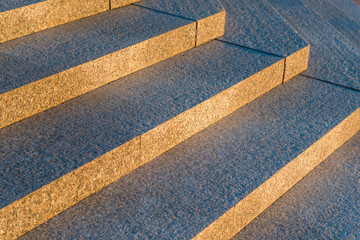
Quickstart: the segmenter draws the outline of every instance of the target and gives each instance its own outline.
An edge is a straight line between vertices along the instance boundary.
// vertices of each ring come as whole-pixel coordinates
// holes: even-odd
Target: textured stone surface
[[[1,1],[0,4],[0,12],[3,12],[18,8],[45,1],[47,0],[7,0],[5,1]]]
[[[128,6],[65,25],[6,43],[0,45],[0,53],[8,56],[0,61],[0,68],[4,73],[0,78],[0,109],[3,114],[0,117],[0,128],[57,105],[65,101],[92,90],[107,83],[182,52],[195,46],[196,26],[193,22],[135,6]],[[15,63],[9,65],[9,60]]]
[[[140,1],[141,0],[111,0],[111,9],[122,7],[130,4],[133,3]]]
[[[264,0],[255,1],[251,0],[244,0],[240,1],[234,0],[222,0],[221,3],[227,12],[226,27],[224,36],[220,39],[243,46],[281,56],[286,57],[309,45],[299,36],[283,18]]]
[[[196,46],[198,46],[223,35],[224,34],[225,26],[226,13],[227,12],[223,11],[221,12],[206,18],[198,20],[197,23],[197,31],[196,42]]]
[[[327,21],[351,42],[360,50],[360,24],[331,4],[330,0],[302,0],[305,4],[317,13],[324,19]],[[360,7],[358,14],[360,18]]]
[[[285,82],[307,69],[309,46],[300,35],[296,33],[288,23],[269,5],[267,1],[262,0],[258,1],[246,0],[239,1],[235,0],[223,0],[222,3],[227,12],[225,33],[221,40],[279,56],[286,57],[286,72],[284,78]]]
[[[268,0],[280,13],[311,45],[309,64],[308,70],[302,74],[312,77],[360,90],[359,70],[360,68],[360,50],[357,48],[346,38],[331,25],[312,10],[306,6],[299,0],[290,0],[286,1],[278,0]]]
[[[105,186],[115,179],[152,159],[174,145],[187,138],[282,82],[283,60],[279,58],[216,41],[165,61],[95,90],[33,117],[4,128],[0,130],[1,163],[2,187],[0,197],[1,208],[0,213],[6,220],[7,228],[20,234],[64,209]],[[112,160],[111,156],[126,153],[126,149],[119,151],[119,147],[133,139],[136,141],[134,148],[140,148],[142,158],[129,155],[130,163],[124,159]],[[117,160],[123,167],[118,171],[112,172],[108,165],[116,164]],[[166,136],[161,136],[162,129],[167,129]],[[61,187],[67,182],[73,183],[66,188]],[[10,234],[16,234],[9,230],[5,230]],[[41,197],[47,194],[52,198]],[[55,204],[50,201],[57,198]],[[157,130],[148,133],[152,128]],[[104,165],[102,161],[110,161]],[[140,141],[135,139],[140,135]],[[21,212],[14,215],[14,211]]]
[[[234,240],[247,239],[354,239],[360,239],[360,211],[359,207],[360,197],[359,193],[360,191],[360,132],[347,142],[297,184],[233,238]]]
[[[0,43],[24,36],[36,32],[59,25],[109,10],[109,0],[74,0],[70,1],[62,0],[47,0],[45,1],[29,1],[33,4],[22,7],[3,12],[0,12]],[[13,7],[20,5],[20,4],[12,4]],[[24,0],[19,2],[25,2]]]
[[[332,4],[338,8],[353,19],[359,23],[360,23],[360,12],[359,14],[360,8],[360,2],[357,0],[329,0]],[[358,4],[355,3],[357,2]]]
[[[308,46],[292,54],[286,58],[285,68],[284,81],[284,82],[289,80],[296,76],[307,69],[308,67],[308,63],[310,51],[311,50],[310,46]]]
[[[135,4],[141,6],[142,6],[160,11],[169,13],[178,16],[194,20],[199,20],[218,13],[224,11],[224,9],[221,5],[218,0],[169,0],[165,1],[161,0],[144,0]]]
[[[237,204],[199,234],[193,239],[227,239],[233,236],[249,223],[256,217],[296,184],[300,180],[311,171],[327,157],[360,130],[360,107],[358,109],[308,148],[302,153],[277,172]]]
[[[360,96],[357,92],[302,77],[298,78],[286,83],[267,93],[152,161],[76,205],[25,235],[21,239],[51,238],[122,239],[145,238],[188,239],[194,237],[205,228],[242,200],[291,161],[300,155],[332,129],[360,107]],[[350,124],[335,131],[342,141],[342,134],[359,127],[359,110],[355,119],[348,119]],[[321,154],[323,148],[328,149],[337,138],[336,137],[317,146]],[[256,199],[266,199],[272,191]],[[326,153],[315,157],[325,157]],[[309,170],[310,165],[303,170]]]
[[[225,23],[225,18],[226,14],[225,11],[221,5],[217,0],[170,0],[166,1],[160,0],[145,0],[137,3],[137,5],[178,16],[183,18],[190,19],[197,21],[197,38],[196,45],[198,46],[220,36],[224,35]]]

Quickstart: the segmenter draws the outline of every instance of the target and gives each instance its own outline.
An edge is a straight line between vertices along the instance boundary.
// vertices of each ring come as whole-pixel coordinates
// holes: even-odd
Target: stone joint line
[[[166,12],[160,10],[154,9],[140,5],[139,5],[135,3],[131,3],[131,5],[137,6],[143,8],[156,12],[165,14],[175,17],[181,18],[186,20],[195,21],[195,22],[198,20],[193,19],[178,15]]]
[[[260,50],[248,47],[234,43],[219,39],[215,39],[215,40],[228,44],[242,48],[248,49],[251,50],[262,53],[277,57],[282,58],[286,58],[286,57],[279,55],[268,52],[267,52]]]
[[[300,73],[299,75],[300,75],[304,77],[318,81],[329,84],[339,87],[354,91],[359,92],[360,92],[360,89],[358,89],[347,86],[339,84],[325,80],[317,78],[310,76]]]

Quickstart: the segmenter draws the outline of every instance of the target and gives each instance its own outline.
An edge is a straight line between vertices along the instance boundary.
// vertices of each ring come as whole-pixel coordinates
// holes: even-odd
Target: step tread
[[[218,0],[170,0],[166,1],[158,0],[144,0],[135,4],[146,7],[160,11],[169,13],[191,19],[198,20],[206,17],[220,12],[224,10]]]
[[[45,1],[47,0],[7,0],[5,1],[1,1],[0,4],[0,13],[3,12],[18,8]]]
[[[83,95],[66,103],[0,130],[1,153],[0,158],[2,181],[2,187],[0,197],[0,206],[3,207],[48,183],[109,151],[187,110],[280,60],[279,58],[215,41],[187,52],[182,56],[177,56]]]
[[[352,0],[328,0],[331,2],[338,8],[341,10],[346,14],[359,23],[360,23],[360,6],[357,4]]]
[[[283,18],[264,0],[257,1],[247,0],[243,0],[240,2],[236,0],[222,0],[221,2],[227,13],[227,25],[224,36],[220,39],[243,46],[259,50],[281,56],[286,57],[308,45],[301,36],[299,36]]]
[[[19,64],[8,64],[8,61],[1,61],[0,68],[3,74],[0,81],[0,93],[4,93],[49,76],[101,57],[116,51],[146,40],[190,23],[190,21],[165,14],[156,12],[136,6],[128,6],[100,14],[63,25],[8,42],[0,44],[0,53],[7,56],[12,61]]]
[[[353,45],[350,41],[341,34],[332,26],[312,10],[306,6],[299,0],[290,0],[286,1],[278,0],[268,0],[280,13],[296,30],[303,37],[312,45],[310,54],[308,71],[304,72],[305,75],[348,87],[360,90],[360,84],[358,70],[360,67],[360,50]]]
[[[327,0],[302,0],[306,5],[312,9],[324,19],[327,21],[350,41],[354,45],[360,50],[360,23],[357,22],[337,8],[336,6],[332,5],[331,1]],[[360,10],[359,15],[360,17]]]
[[[283,196],[233,238],[233,240],[246,239],[289,239],[289,235],[293,239],[360,239],[360,210],[359,205],[360,199],[359,188],[360,174],[360,132],[342,146]]]
[[[269,92],[162,155],[150,163],[136,170],[57,216],[25,235],[20,239],[49,238],[70,238],[107,239],[118,238],[125,239],[158,237],[169,239],[184,238],[188,239],[193,237],[217,219],[261,184],[343,120],[360,106],[359,93],[302,77],[298,77],[292,81],[286,83]]]

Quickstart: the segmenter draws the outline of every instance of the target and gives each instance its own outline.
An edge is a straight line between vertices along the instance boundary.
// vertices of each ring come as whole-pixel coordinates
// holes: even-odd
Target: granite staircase
[[[334,56],[348,57],[338,66],[328,58],[318,60],[319,56],[331,56],[330,49],[323,46],[332,39],[322,34],[321,28],[331,24],[313,21],[312,35],[301,28],[301,20],[291,18],[292,14],[286,7],[300,5],[300,1],[285,3],[281,1],[190,0],[98,1],[74,1],[68,6],[54,0],[1,4],[0,63],[1,74],[0,117],[0,239],[191,239],[228,239],[234,236],[332,153],[360,130],[360,99],[356,66],[356,47],[334,27],[325,28],[343,42]],[[332,66],[332,71],[323,76],[325,66]],[[335,71],[346,65],[347,72]],[[12,23],[7,26],[2,19]]]
[[[286,193],[277,201],[248,225],[233,238],[234,240],[249,239],[360,239],[360,209],[359,205],[360,199],[360,131]],[[296,31],[300,32],[311,45],[312,49],[310,56],[309,69],[302,74],[309,79],[313,79],[345,89],[355,95],[355,101],[348,101],[348,105],[358,106],[360,95],[360,54],[359,50],[360,30],[360,6],[351,0],[328,0],[314,1],[310,0],[292,1],[285,1],[268,0],[292,25]],[[340,98],[329,101],[337,104],[345,99]],[[355,124],[360,125],[359,118]],[[336,108],[332,111],[336,112],[340,109]]]

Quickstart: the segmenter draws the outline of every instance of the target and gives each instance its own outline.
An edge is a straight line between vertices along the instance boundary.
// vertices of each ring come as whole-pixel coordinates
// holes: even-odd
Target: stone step
[[[134,5],[124,7],[82,19],[11,41],[0,44],[0,101],[0,128],[41,112],[117,79],[173,56],[222,35],[224,31],[225,17],[225,10],[215,4],[207,7],[212,10],[210,14],[202,14],[200,18],[186,18]],[[216,28],[210,35],[206,35],[206,28]],[[201,40],[196,41],[201,35]],[[202,22],[207,24],[198,24]]]
[[[320,16],[333,26],[333,27],[343,35],[355,46],[360,50],[360,23],[354,20],[349,16],[343,12],[341,10],[331,3],[331,0],[302,0],[307,6],[313,10]],[[360,6],[358,14],[360,18]]]
[[[309,63],[309,68],[303,74],[303,75],[346,87],[360,91],[359,68],[360,70],[360,50],[330,24],[309,7],[299,0],[289,0],[285,1],[279,0],[268,0],[271,4],[293,27],[305,40],[311,44],[312,48],[310,52]]]
[[[226,37],[200,46],[122,78],[117,70],[129,67],[116,59],[117,55],[112,53],[93,60],[81,51],[84,47],[94,48],[102,54],[114,50],[112,44],[122,35],[112,29],[127,22],[128,26],[136,19],[146,18],[147,14],[156,16],[159,21],[149,19],[126,33],[136,38],[139,33],[150,38],[154,35],[166,36],[151,43],[135,47],[122,54],[135,64],[142,61],[136,58],[141,52],[141,47],[147,47],[152,50],[143,59],[153,59],[166,44],[180,51],[206,42],[223,33],[225,13],[223,8],[214,1],[205,0],[189,1],[174,0],[164,3],[155,0],[141,2],[47,30],[55,31],[51,38],[40,37],[45,31],[24,38],[39,36],[23,44],[33,44],[29,47],[18,48],[21,44],[10,45],[20,39],[5,43],[17,58],[22,54],[25,61],[30,56],[42,66],[42,61],[49,61],[60,74],[54,84],[60,93],[66,92],[57,88],[66,87],[71,92],[80,90],[76,97],[45,111],[0,129],[0,158],[1,170],[0,217],[2,224],[0,238],[13,239],[27,232],[94,193],[133,171],[270,90],[307,69],[309,46],[265,0],[267,15],[274,15],[274,21],[258,21],[262,14],[254,15],[248,22],[256,21],[262,26],[248,34],[251,44],[242,46],[238,41],[241,37],[230,38],[252,25],[244,25],[236,10],[227,15]],[[93,40],[81,32],[64,31],[70,42],[74,39],[81,39],[62,56],[62,51],[68,47],[60,47],[37,43],[48,39],[67,38],[57,32],[58,28],[80,23],[89,19],[95,19],[92,24],[85,25],[84,29],[92,29],[96,38],[99,31],[108,33]],[[59,54],[60,63],[52,62],[45,56],[28,54],[34,50],[45,53],[54,52]],[[79,79],[84,83],[110,83],[103,86],[82,90],[83,84],[74,85],[73,79]],[[120,18],[116,13],[129,10],[133,11],[131,16]],[[180,37],[192,44],[180,46],[175,40]],[[71,52],[70,62],[60,62]],[[83,67],[78,59],[93,63]],[[61,69],[63,65],[73,67],[71,71]],[[107,14],[115,14],[113,18],[105,21]],[[33,83],[28,83],[21,88],[40,82],[33,79]],[[72,79],[63,73],[73,74]],[[242,11],[252,11],[251,6]],[[49,104],[41,98],[38,102]],[[154,34],[155,25],[160,29]],[[69,46],[68,41],[59,45]],[[168,30],[175,25],[177,30]],[[106,58],[104,64],[98,60]],[[240,4],[234,0],[234,7]],[[106,30],[98,26],[106,26]],[[29,93],[37,92],[29,89]],[[290,37],[283,41],[284,36]]]
[[[272,90],[153,160],[53,218],[19,239],[151,239],[227,239],[232,237],[345,142],[360,130],[360,100],[358,92],[300,76]]]
[[[256,1],[248,0],[222,0],[221,3],[227,11],[226,27],[224,36],[220,38],[224,41],[232,43],[237,45],[254,49],[285,58],[286,69],[284,77],[285,82],[307,69],[310,47],[308,43],[292,29],[292,27],[282,18],[280,14],[273,9],[266,0],[260,0]]]
[[[0,129],[0,160],[1,168],[0,219],[6,219],[1,232],[5,238],[14,238],[28,231],[149,161],[261,95],[282,83],[284,71],[284,59],[219,41],[213,41],[99,88],[46,111],[4,128]]]
[[[307,239],[360,239],[360,210],[359,206],[360,198],[359,190],[360,176],[360,131],[336,151],[272,205],[260,215],[238,234],[232,240],[249,239]]]
[[[357,22],[360,23],[360,2],[357,0],[355,1],[351,0],[329,0],[332,4],[338,8]],[[358,4],[355,2],[358,1]]]
[[[140,0],[74,0],[70,1],[56,0],[8,0],[0,2],[0,43],[8,41],[50,28],[76,20],[87,17],[110,10],[115,8],[124,6]]]

